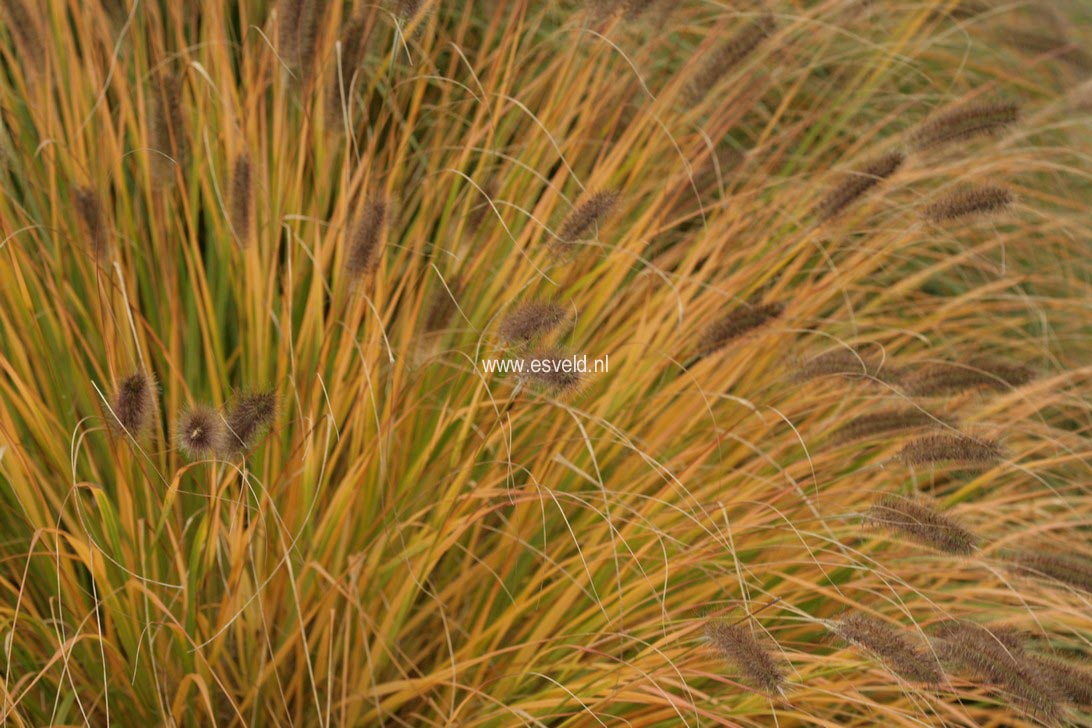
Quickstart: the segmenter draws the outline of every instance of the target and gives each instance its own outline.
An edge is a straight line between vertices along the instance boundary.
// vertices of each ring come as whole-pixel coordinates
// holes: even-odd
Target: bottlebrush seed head
[[[99,195],[92,189],[88,187],[79,187],[74,192],[74,204],[88,239],[88,245],[95,259],[101,263],[107,259],[109,251],[106,217]]]
[[[951,463],[969,466],[988,466],[996,462],[1002,456],[1002,450],[996,441],[979,439],[965,435],[944,433],[924,436],[907,443],[900,452],[901,459],[908,465],[921,465]]]
[[[509,343],[528,343],[552,331],[566,319],[566,310],[557,303],[533,301],[519,305],[502,320],[498,332],[502,340]]]
[[[111,409],[115,424],[118,428],[131,436],[136,437],[151,425],[156,409],[156,396],[154,379],[144,371],[138,371],[121,380],[111,403]]]
[[[1019,112],[1016,103],[980,103],[965,106],[942,113],[922,124],[912,136],[911,140],[915,148],[921,150],[956,142],[962,142],[979,135],[996,133],[1017,121]]]
[[[821,220],[825,221],[835,217],[845,210],[869,191],[894,174],[901,166],[906,156],[901,151],[894,151],[877,158],[850,174],[821,201],[816,208],[815,213]]]
[[[226,424],[228,435],[228,450],[236,452],[246,450],[253,446],[257,438],[274,419],[276,412],[276,394],[270,390],[265,392],[245,393],[239,395],[227,413]]]
[[[773,656],[767,646],[755,636],[751,627],[744,623],[729,625],[716,619],[705,625],[705,637],[716,652],[737,670],[755,687],[769,694],[779,693],[785,678],[783,668]]]
[[[740,305],[724,317],[707,328],[699,341],[699,350],[703,356],[713,353],[733,340],[766,324],[783,313],[784,307],[779,303],[767,303],[755,305]]]
[[[939,663],[931,653],[918,647],[900,631],[877,619],[861,614],[848,614],[830,625],[831,631],[846,642],[864,649],[880,658],[892,672],[909,681],[930,684],[938,684],[944,679]]]
[[[894,495],[885,495],[868,510],[865,520],[868,524],[898,533],[920,544],[951,554],[966,555],[974,552],[978,546],[976,537],[952,518],[936,510],[933,504],[922,498],[906,498]]]
[[[968,217],[1000,211],[1009,208],[1015,199],[1008,189],[992,185],[974,187],[958,190],[946,195],[936,202],[925,207],[924,216],[928,221],[936,223],[957,220]]]
[[[385,241],[390,212],[389,200],[380,195],[372,195],[366,199],[350,236],[345,263],[346,270],[353,277],[359,279],[371,276],[377,268]]]
[[[179,448],[190,458],[202,458],[228,449],[229,442],[227,429],[222,414],[214,408],[204,405],[196,405],[182,412],[177,421],[175,431],[175,440]]]
[[[595,193],[589,196],[574,208],[563,222],[557,236],[558,242],[564,246],[569,246],[574,244],[595,225],[600,222],[610,213],[620,198],[619,192],[607,190]]]
[[[572,357],[556,350],[531,352],[521,360],[522,369],[521,376],[523,380],[542,390],[558,395],[570,394],[578,390],[584,379],[583,374],[572,366]]]
[[[251,210],[252,178],[252,173],[250,160],[246,154],[239,154],[236,158],[232,173],[230,210],[232,227],[238,241],[245,246],[249,238]]]
[[[716,48],[704,62],[690,82],[687,95],[690,104],[697,104],[718,81],[739,65],[759,47],[776,29],[776,22],[772,15],[766,14],[751,21],[736,34]]]

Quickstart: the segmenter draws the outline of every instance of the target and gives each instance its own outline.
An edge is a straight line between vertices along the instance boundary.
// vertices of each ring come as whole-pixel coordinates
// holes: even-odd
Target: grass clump
[[[336,726],[681,725],[1033,725],[1036,701],[1017,678],[1058,702],[1054,717],[1066,721],[1086,698],[1036,654],[1080,665],[1092,638],[1086,590],[1092,469],[1090,194],[1088,77],[1073,49],[1090,46],[1088,7],[1058,4],[1065,32],[1018,3],[921,0],[725,3],[611,0],[338,3],[301,0],[76,3],[63,0],[0,0],[0,633],[0,712],[6,725]],[[998,652],[945,661],[942,681],[920,653],[973,648],[967,638],[922,637],[895,624],[929,625],[947,617],[1035,630],[1039,645],[1010,666]],[[944,502],[885,501],[876,494],[934,491]],[[704,614],[749,616],[742,625],[704,627]],[[835,621],[851,649],[832,649],[827,634]],[[586,356],[610,369],[582,372],[567,364]],[[1014,27],[1052,42],[1008,42]],[[537,373],[512,367],[535,358],[550,365]]]

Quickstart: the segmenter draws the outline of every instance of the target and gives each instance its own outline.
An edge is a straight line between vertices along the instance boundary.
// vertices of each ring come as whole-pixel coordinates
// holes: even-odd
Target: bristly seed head
[[[135,438],[151,425],[156,408],[156,396],[154,379],[145,371],[138,371],[121,380],[111,404],[115,427]]]
[[[232,176],[231,199],[231,222],[235,235],[241,245],[245,246],[249,238],[251,201],[251,165],[247,155],[243,153],[237,156],[234,165]]]
[[[719,80],[741,63],[759,47],[777,28],[773,15],[765,14],[750,22],[734,36],[715,49],[690,82],[686,96],[691,104],[697,104]]]
[[[984,359],[970,360],[965,364],[954,362],[928,364],[916,371],[911,372],[903,381],[907,393],[916,396],[940,396],[949,395],[972,389],[986,389],[999,390],[1018,387],[1030,382],[1035,377],[1035,371],[1029,367]]]
[[[855,417],[836,431],[836,439],[840,442],[844,443],[877,437],[890,434],[951,423],[944,419],[932,415],[928,412],[918,409],[892,409]]]
[[[583,380],[583,374],[575,369],[572,357],[556,350],[540,351],[529,354],[521,360],[521,379],[543,390],[560,395],[575,392],[580,386]]]
[[[198,404],[182,412],[176,424],[175,440],[179,448],[190,458],[200,458],[228,450],[230,442],[223,416],[215,408]]]
[[[228,447],[229,451],[237,452],[249,449],[267,425],[272,423],[276,413],[276,394],[270,390],[261,392],[245,393],[239,395],[227,414],[226,420]]]
[[[1071,554],[1038,549],[1026,549],[1007,555],[1005,559],[1009,566],[1015,573],[1025,576],[1051,580],[1087,593],[1092,594],[1092,562]]]
[[[329,89],[327,93],[327,123],[330,129],[344,129],[343,110],[343,101],[346,107],[346,112],[351,114],[352,100],[348,96],[353,83],[354,76],[360,69],[363,62],[371,31],[366,12],[359,12],[350,19],[340,33],[342,48],[340,62],[340,74],[335,71],[331,76]]]
[[[967,622],[949,622],[939,626],[936,631],[938,639],[933,641],[933,649],[941,659],[967,671],[997,688],[1043,720],[1054,723],[1060,715],[1058,704],[1062,698],[1044,674],[1028,657],[1021,644],[1013,640],[1011,634],[998,633],[987,627]]]
[[[92,189],[88,187],[79,187],[74,192],[74,202],[76,210],[87,234],[89,246],[93,255],[98,262],[106,262],[109,252],[106,218],[99,195]]]
[[[23,58],[23,66],[28,76],[36,76],[41,73],[44,67],[45,51],[39,26],[38,8],[41,7],[36,0],[0,0],[0,19],[5,19],[8,30],[18,44],[18,49]]]
[[[607,190],[598,192],[589,196],[571,211],[563,222],[555,242],[564,247],[568,247],[578,242],[582,235],[606,217],[614,207],[620,198],[620,194],[616,191]]]
[[[988,185],[967,188],[955,191],[926,207],[923,215],[928,221],[936,223],[960,219],[974,215],[996,212],[1010,207],[1014,199],[1013,194],[1008,189],[997,186]]]
[[[878,369],[871,357],[865,356],[853,349],[840,348],[817,355],[806,361],[800,366],[795,374],[795,380],[799,382],[809,381],[815,379],[835,376],[849,378],[860,378],[872,375]]]
[[[894,151],[873,160],[851,174],[836,187],[817,205],[815,213],[820,220],[826,221],[837,216],[879,183],[893,175],[901,166],[906,156],[901,151]]]
[[[922,497],[908,498],[888,494],[872,505],[865,517],[866,523],[896,532],[916,542],[943,552],[960,555],[968,555],[977,549],[977,540],[975,536],[950,517],[936,510],[933,504]]]
[[[901,459],[908,465],[922,465],[948,463],[979,467],[993,465],[1003,454],[997,441],[980,439],[961,434],[949,434],[943,433],[924,436],[907,443],[899,453]]]
[[[744,623],[729,625],[719,620],[714,620],[705,625],[705,637],[717,653],[743,675],[749,683],[768,694],[779,693],[785,678],[783,668],[774,658],[766,646],[754,635],[752,628]]]
[[[566,319],[566,310],[557,303],[533,301],[520,304],[504,318],[498,330],[501,339],[510,343],[527,343],[552,331]]]
[[[741,305],[706,330],[699,343],[699,351],[703,357],[718,350],[731,341],[762,326],[781,315],[785,309],[781,303],[766,303],[755,305]]]
[[[298,68],[299,46],[297,33],[306,0],[281,0],[278,9],[278,26],[277,37],[279,54],[290,68]]]
[[[1043,676],[1046,680],[1062,697],[1067,703],[1087,709],[1092,708],[1092,672],[1085,668],[1052,656],[1033,654],[1029,653],[1028,658],[1034,670]]]
[[[294,31],[296,35],[295,52],[295,70],[305,84],[310,80],[315,69],[315,65],[318,55],[320,34],[327,3],[325,0],[302,0]]]
[[[348,273],[356,279],[370,277],[378,266],[386,235],[386,231],[389,221],[389,204],[386,198],[380,195],[374,195],[367,198],[350,237],[349,245],[345,260],[345,266]]]
[[[955,142],[964,141],[981,134],[991,134],[1003,129],[1016,121],[1018,117],[1018,106],[1012,103],[988,103],[964,106],[941,114],[921,125],[912,137],[914,147],[920,150]]]
[[[175,166],[184,164],[188,156],[188,146],[186,138],[182,104],[183,78],[179,75],[164,73],[159,76],[158,88],[153,91],[152,108],[150,117],[151,155],[153,173],[157,181],[162,182],[167,180],[174,174]]]
[[[892,672],[909,681],[930,684],[939,684],[944,679],[939,663],[932,654],[914,645],[904,634],[881,621],[862,614],[849,614],[830,624],[830,630],[846,642],[864,649],[879,657]]]

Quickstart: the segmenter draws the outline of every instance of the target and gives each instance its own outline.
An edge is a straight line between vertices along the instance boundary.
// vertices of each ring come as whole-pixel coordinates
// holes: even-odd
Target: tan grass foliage
[[[1086,720],[1092,501],[1090,110],[1084,48],[1092,44],[1088,3],[911,0],[578,0],[134,2],[0,0],[0,720],[5,726],[705,726],[1025,726]],[[490,358],[551,364],[540,372],[489,371]],[[609,372],[566,371],[572,357],[609,361]],[[932,631],[950,619],[990,628]]]

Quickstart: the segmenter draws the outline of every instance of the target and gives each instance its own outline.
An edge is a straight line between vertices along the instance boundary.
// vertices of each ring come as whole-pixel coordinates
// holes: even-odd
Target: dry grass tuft
[[[940,681],[909,627],[945,616],[1030,629],[1076,665],[1092,652],[1088,525],[1092,520],[1092,336],[1090,85],[1069,46],[1092,47],[1092,9],[1067,1],[1061,30],[1029,5],[997,0],[969,19],[954,0],[761,0],[683,3],[676,0],[103,2],[0,0],[0,713],[6,726],[569,726],[974,725],[1030,728],[1035,718],[1000,701],[989,672]],[[1028,649],[1024,666],[1077,704],[1084,697]],[[708,627],[706,637],[735,668],[710,657],[695,606],[749,621]],[[852,647],[832,651],[826,626],[843,614],[874,614],[883,624],[848,618],[839,625]],[[878,494],[925,491],[944,503],[881,500]],[[1012,186],[1008,193],[947,193],[974,182]],[[156,385],[122,386],[137,363]],[[1050,42],[1003,42],[1012,27]],[[968,559],[979,526],[992,547]],[[1007,451],[956,430],[1003,437]],[[1019,100],[1018,127],[1007,108],[982,102]],[[964,219],[1010,204],[1012,215]]]

